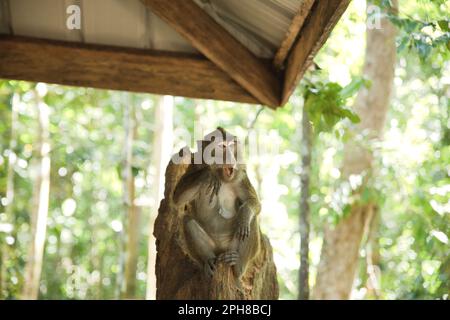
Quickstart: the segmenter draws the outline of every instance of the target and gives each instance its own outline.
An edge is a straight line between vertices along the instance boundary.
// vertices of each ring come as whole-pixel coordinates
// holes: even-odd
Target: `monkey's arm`
[[[198,194],[202,185],[207,178],[208,174],[206,168],[197,170],[193,169],[189,170],[182,176],[174,190],[173,200],[176,206],[183,205],[193,200]]]
[[[189,170],[184,174],[178,183],[174,191],[173,199],[174,203],[178,206],[183,205],[195,199],[198,195],[201,188],[208,188],[212,193],[217,192],[217,179],[215,179],[209,167],[205,166],[199,169],[197,168]]]
[[[241,182],[239,195],[242,202],[238,210],[238,214],[239,218],[238,223],[237,235],[240,240],[245,240],[249,236],[250,232],[250,226],[252,221],[255,216],[260,213],[261,207],[260,203],[255,190],[251,184],[248,178],[246,172]]]

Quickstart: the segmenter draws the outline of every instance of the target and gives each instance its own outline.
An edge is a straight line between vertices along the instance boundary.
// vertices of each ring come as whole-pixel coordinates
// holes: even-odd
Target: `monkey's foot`
[[[231,266],[233,266],[237,264],[239,260],[239,255],[237,251],[229,251],[224,253],[223,253],[218,257],[218,261],[223,262]]]
[[[204,272],[207,277],[212,277],[216,268],[216,258],[211,258],[206,261],[205,260],[204,267]]]

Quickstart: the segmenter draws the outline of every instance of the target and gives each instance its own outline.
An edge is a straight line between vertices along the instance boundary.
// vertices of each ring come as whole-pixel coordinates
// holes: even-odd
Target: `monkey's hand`
[[[250,221],[247,219],[241,219],[241,221],[239,221],[236,235],[239,240],[242,241],[249,237],[250,233]]]
[[[209,172],[209,178],[208,176],[209,183],[207,186],[206,192],[210,194],[209,204],[210,202],[211,204],[214,198],[218,193],[220,189],[221,185],[221,181],[220,181],[219,177],[212,172]]]
[[[254,215],[253,212],[249,206],[248,203],[244,203],[239,209],[238,213],[239,219],[237,223],[237,225],[236,236],[238,240],[243,241],[248,238],[250,234],[251,224]]]

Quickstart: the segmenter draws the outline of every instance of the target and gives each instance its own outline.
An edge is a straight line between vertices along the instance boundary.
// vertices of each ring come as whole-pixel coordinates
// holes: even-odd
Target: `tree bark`
[[[313,295],[315,299],[349,299],[358,263],[360,244],[366,228],[370,222],[375,206],[372,200],[367,203],[355,201],[348,216],[343,218],[334,228],[326,228],[318,271],[316,284]],[[361,119],[361,123],[356,128],[358,133],[365,135],[366,142],[371,142],[381,139],[383,129],[393,87],[394,71],[396,59],[396,47],[395,43],[396,29],[387,18],[383,17],[381,21],[381,29],[367,28],[366,35],[366,54],[363,75],[372,82],[370,88],[360,90],[355,103],[355,108]],[[364,175],[368,177],[373,167],[373,154],[369,148],[352,140],[345,145],[342,173],[343,179],[348,179],[350,175]],[[360,190],[368,186],[368,180],[364,179]],[[393,1],[395,6],[394,11],[397,7],[397,1]]]
[[[153,193],[155,201],[155,209],[150,213],[149,226],[148,253],[147,276],[147,282],[146,299],[152,300],[156,299],[156,277],[155,273],[156,255],[156,240],[153,235],[155,219],[157,214],[157,207],[164,196],[164,170],[170,160],[173,142],[173,118],[174,98],[171,96],[161,96],[156,106],[155,115],[156,126],[155,129],[153,163],[155,167],[155,171]]]
[[[133,172],[133,145],[136,138],[137,130],[137,119],[135,115],[135,109],[134,100],[131,94],[127,94],[128,98],[125,108],[125,135],[124,156],[123,179],[124,205],[126,209],[126,253],[124,271],[124,277],[125,287],[122,296],[128,299],[135,298],[137,261],[138,253],[139,223],[139,212],[135,202],[135,180]]]
[[[380,296],[380,264],[379,237],[380,213],[378,207],[375,207],[368,231],[366,247],[366,261],[367,279],[366,286],[367,290],[366,297],[378,299]]]
[[[301,151],[302,161],[301,184],[300,213],[299,225],[301,241],[300,246],[300,258],[299,281],[299,293],[298,298],[301,300],[309,300],[309,252],[310,216],[310,204],[309,206],[310,188],[311,162],[312,150],[312,131],[311,126],[306,108],[303,106],[302,127],[302,142]]]
[[[183,222],[184,210],[192,210],[189,206],[178,208],[174,205],[172,198],[174,189],[178,181],[188,168],[188,164],[175,164],[171,161],[166,169],[164,198],[161,203],[156,221],[154,234],[157,240],[156,244],[157,248],[156,273],[157,283],[157,299],[278,299],[278,286],[276,274],[276,269],[273,259],[272,249],[267,237],[261,233],[260,251],[248,268],[242,279],[242,290],[238,287],[231,267],[219,263],[213,276],[210,280],[205,277],[202,270],[189,255],[186,247],[186,243],[183,232]]]
[[[41,273],[46,233],[46,229],[49,201],[50,175],[51,160],[50,159],[49,122],[49,113],[48,106],[41,101],[42,97],[40,95],[39,90],[35,90],[36,103],[35,104],[38,118],[37,147],[36,159],[37,161],[37,171],[33,191],[33,197],[31,219],[31,237],[25,270],[25,276],[22,294],[22,299],[38,299],[39,285]]]

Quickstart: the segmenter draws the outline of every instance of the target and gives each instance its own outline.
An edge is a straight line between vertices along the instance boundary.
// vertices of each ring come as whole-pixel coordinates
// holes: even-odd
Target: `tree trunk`
[[[166,169],[164,198],[161,203],[156,221],[154,234],[156,238],[157,254],[156,267],[157,289],[157,299],[278,299],[278,286],[275,266],[273,260],[272,248],[267,237],[261,234],[260,252],[254,259],[242,279],[242,291],[238,287],[231,268],[220,263],[211,279],[206,278],[200,266],[195,263],[188,254],[183,232],[183,218],[185,214],[184,209],[191,210],[189,206],[180,209],[175,206],[172,199],[174,189],[179,180],[188,168],[188,164],[175,164],[171,161]]]
[[[300,247],[300,256],[299,285],[299,293],[298,298],[301,300],[309,300],[309,251],[310,217],[310,204],[309,206],[310,188],[311,162],[312,150],[312,131],[311,126],[306,108],[303,106],[302,127],[302,142],[301,151],[302,161],[301,184],[300,215],[299,223],[301,240]]]
[[[127,247],[125,269],[125,289],[124,298],[128,299],[132,299],[136,297],[136,279],[137,263],[138,255],[139,233],[140,210],[135,204],[130,208],[128,210],[128,215],[127,238]]]
[[[379,235],[380,217],[379,208],[375,206],[368,232],[366,248],[366,269],[368,278],[367,279],[366,286],[367,290],[366,297],[378,299],[380,296],[380,266]]]
[[[5,253],[6,251],[6,244],[4,244],[2,239],[0,237],[1,242],[0,243],[1,246],[0,251],[0,299],[3,300],[4,298],[3,291],[6,286],[5,282],[4,284],[4,279],[6,279],[6,268],[5,264],[6,258],[7,258]],[[6,288],[5,291],[6,293]]]
[[[133,172],[133,145],[136,138],[137,128],[134,100],[131,94],[127,93],[128,99],[125,108],[125,141],[124,152],[125,160],[123,170],[123,180],[124,202],[126,210],[126,250],[124,272],[124,276],[125,288],[122,296],[128,299],[135,298],[137,261],[138,253],[139,223],[139,212],[135,203],[135,178]]]
[[[367,225],[370,222],[375,204],[371,202],[362,204],[361,202],[355,201],[351,208],[349,215],[341,220],[334,229],[326,227],[314,294],[315,299],[349,299],[358,262],[360,244]],[[381,138],[393,86],[394,71],[396,59],[396,48],[395,43],[396,29],[387,18],[382,17],[380,29],[367,29],[366,33],[367,37],[366,53],[364,69],[364,76],[371,81],[371,87],[367,89],[362,89],[357,96],[355,108],[361,119],[361,122],[356,129],[360,134],[366,134],[365,139],[371,142]],[[350,175],[364,175],[368,177],[372,169],[373,156],[370,150],[366,147],[353,141],[346,144],[344,151],[344,159],[342,173],[343,179],[348,179]],[[368,180],[364,179],[363,184],[358,190],[363,190],[367,186]]]
[[[255,174],[256,185],[254,186],[256,191],[257,191],[257,194],[261,194],[262,190],[262,185],[263,177],[262,177],[260,164],[257,160],[253,165],[253,170]],[[258,119],[260,115],[264,110],[266,108],[263,106],[259,106],[261,107],[257,110],[255,115],[251,121],[247,126],[247,135],[245,143],[246,148],[250,147],[249,146],[249,136],[253,131]]]
[[[156,299],[156,277],[155,273],[156,253],[156,240],[153,235],[155,219],[157,212],[157,207],[164,196],[164,171],[170,159],[173,143],[173,118],[174,98],[171,96],[162,96],[156,106],[155,115],[156,126],[155,129],[153,163],[155,167],[155,171],[153,191],[155,202],[154,211],[150,213],[149,226],[148,253],[147,278],[147,282],[146,299],[152,300]]]
[[[11,104],[11,129],[10,144],[8,158],[7,180],[6,199],[6,207],[5,212],[8,222],[12,223],[13,219],[14,221],[13,215],[14,189],[14,169],[17,158],[16,150],[17,148],[17,137],[18,115],[18,106],[20,98],[19,94],[15,93],[13,96]]]
[[[25,276],[22,294],[22,299],[38,299],[39,285],[43,259],[49,201],[50,175],[50,153],[49,130],[49,113],[48,106],[41,102],[41,98],[39,90],[35,90],[37,115],[38,116],[37,149],[36,157],[37,163],[37,169],[33,192],[33,196],[31,220],[31,238],[25,270]]]

